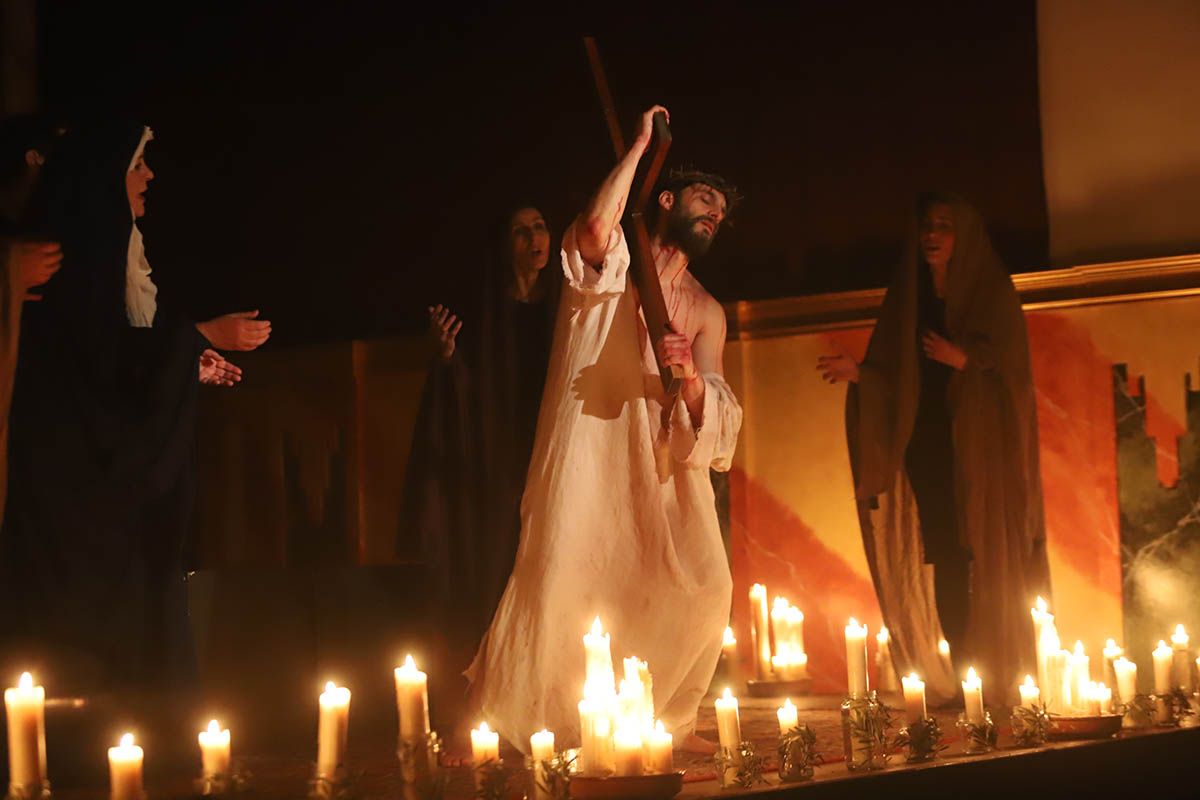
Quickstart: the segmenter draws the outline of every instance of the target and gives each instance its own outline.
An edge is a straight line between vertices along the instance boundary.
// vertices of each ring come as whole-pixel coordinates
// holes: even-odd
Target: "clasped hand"
[[[922,342],[924,353],[930,359],[947,365],[960,371],[965,368],[967,361],[966,353],[958,346],[933,331],[926,331],[922,338]]]
[[[698,377],[698,372],[694,363],[691,343],[685,334],[671,332],[664,335],[658,345],[656,354],[661,365],[668,366],[680,366],[683,371],[685,380],[692,380]]]

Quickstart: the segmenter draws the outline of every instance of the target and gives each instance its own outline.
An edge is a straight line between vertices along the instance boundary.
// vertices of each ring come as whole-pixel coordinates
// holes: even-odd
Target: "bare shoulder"
[[[726,319],[724,307],[704,288],[696,278],[689,273],[688,278],[688,289],[693,298],[695,307],[699,312],[699,317],[702,321],[701,332],[713,332],[723,336],[726,326]]]

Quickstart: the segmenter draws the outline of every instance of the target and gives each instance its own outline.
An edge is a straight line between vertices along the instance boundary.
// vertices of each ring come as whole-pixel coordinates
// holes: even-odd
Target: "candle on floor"
[[[1039,683],[1042,701],[1050,713],[1067,713],[1063,704],[1064,699],[1061,695],[1063,683],[1063,671],[1065,667],[1060,661],[1059,654],[1061,650],[1060,643],[1056,631],[1052,630],[1053,625],[1049,624],[1044,630],[1044,647],[1046,677],[1044,683]]]
[[[660,719],[648,736],[647,759],[646,772],[653,774],[666,774],[674,771],[673,760],[673,739],[672,734],[666,731]]]
[[[585,648],[586,662],[585,681],[592,684],[611,687],[615,687],[615,676],[611,654],[609,634],[604,632],[598,615],[594,620],[591,631],[585,634],[583,638]]]
[[[727,626],[723,634],[722,651],[722,655],[731,661],[736,658],[737,642],[732,626]]]
[[[926,703],[925,682],[919,678],[915,672],[901,678],[906,712],[906,722],[911,725],[924,719],[928,716]]]
[[[884,625],[876,635],[877,645],[876,662],[880,688],[882,691],[893,692],[899,689],[897,674],[894,665],[890,651],[890,635],[888,629]]]
[[[961,683],[963,690],[965,711],[967,720],[974,725],[982,725],[984,721],[984,709],[981,680],[974,668],[970,666],[965,680]]]
[[[586,697],[579,702],[578,707],[580,719],[581,743],[578,759],[578,767],[581,773],[587,775],[597,775],[601,770],[601,748],[597,728],[597,720],[604,713],[601,705],[594,699]]]
[[[394,669],[394,675],[400,740],[406,742],[421,742],[430,732],[427,681],[427,674],[417,669],[413,657],[407,654],[403,665]]]
[[[1152,653],[1154,669],[1155,694],[1159,696],[1167,696],[1171,691],[1173,659],[1173,651],[1164,641],[1160,640],[1156,648]]]
[[[1120,702],[1127,705],[1132,702],[1137,693],[1137,665],[1122,656],[1115,660],[1113,666],[1116,677],[1117,695]]]
[[[331,681],[326,683],[325,690],[319,697],[319,713],[317,774],[322,777],[333,778],[344,760],[348,729],[348,717],[351,698],[351,691],[347,688],[338,686]]]
[[[1049,706],[1052,701],[1053,689],[1056,679],[1050,675],[1050,661],[1054,653],[1061,649],[1061,642],[1052,615],[1048,615],[1048,619],[1044,620],[1042,624],[1036,651],[1038,674],[1038,684],[1044,693],[1044,702]]]
[[[1173,653],[1173,686],[1182,688],[1186,694],[1190,695],[1193,691],[1192,668],[1192,660],[1188,651],[1189,637],[1182,624],[1178,624],[1171,637]]]
[[[641,733],[636,727],[619,727],[613,735],[614,757],[614,773],[618,776],[634,776],[643,774],[644,769],[643,754],[643,742]]]
[[[770,619],[772,635],[772,653],[777,655],[784,649],[790,647],[791,639],[787,614],[789,604],[785,598],[776,596],[770,611]]]
[[[777,709],[777,717],[781,736],[785,736],[792,730],[798,726],[798,711],[796,707],[788,697],[783,706]]]
[[[470,731],[473,765],[478,767],[490,761],[499,762],[499,734],[490,729],[486,721],[480,723],[479,728]]]
[[[142,748],[134,744],[133,734],[127,733],[121,736],[119,746],[108,748],[108,755],[110,774],[110,800],[143,800],[144,792],[142,779],[144,755]]]
[[[1026,675],[1024,683],[1018,687],[1021,699],[1021,705],[1030,709],[1036,709],[1040,701],[1040,691],[1039,687],[1035,685],[1031,675]]]
[[[739,707],[737,698],[733,696],[729,688],[725,688],[722,696],[716,699],[715,704],[719,741],[720,746],[728,750],[737,758],[740,751],[741,737]]]
[[[1085,688],[1091,680],[1090,673],[1090,658],[1086,655],[1081,641],[1077,641],[1075,648],[1070,660],[1070,664],[1072,680],[1072,696],[1074,700],[1073,705],[1080,710],[1087,710],[1090,702]]]
[[[751,608],[752,630],[752,640],[755,650],[755,655],[757,675],[760,680],[769,678],[771,674],[771,660],[772,652],[770,636],[767,590],[764,585],[755,583],[751,588],[749,593]]]
[[[1103,651],[1104,663],[1104,683],[1109,686],[1115,686],[1116,682],[1115,671],[1113,665],[1116,659],[1120,658],[1124,653],[1123,649],[1111,638],[1106,641]]]
[[[860,626],[855,618],[851,618],[845,630],[845,637],[847,660],[848,694],[851,698],[865,698],[868,692],[867,653],[866,639],[868,630],[865,624]]]
[[[551,793],[547,789],[547,776],[544,767],[544,762],[550,761],[555,756],[555,737],[553,733],[544,729],[531,735],[530,740],[530,751],[533,764],[535,800],[553,800]]]
[[[7,721],[10,784],[17,787],[28,787],[32,790],[35,786],[48,783],[46,768],[44,711],[45,701],[45,687],[34,685],[30,672],[21,673],[17,687],[5,689],[4,696]]]
[[[230,730],[221,728],[216,719],[210,721],[207,729],[199,732],[198,737],[202,763],[202,776],[206,778],[213,778],[219,776],[230,775],[231,749]]]

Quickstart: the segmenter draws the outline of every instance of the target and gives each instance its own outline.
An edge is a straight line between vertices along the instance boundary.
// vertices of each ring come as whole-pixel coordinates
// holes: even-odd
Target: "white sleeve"
[[[718,372],[704,374],[705,392],[701,422],[698,429],[693,426],[690,414],[681,394],[677,396],[671,417],[669,438],[672,456],[677,461],[693,468],[709,468],[721,472],[728,471],[731,467],[742,420],[742,410],[732,390]]]
[[[630,264],[630,252],[620,224],[613,228],[602,264],[599,269],[585,263],[578,249],[574,223],[564,233],[562,243],[562,265],[569,286],[579,293],[590,294],[624,293],[626,277]]]

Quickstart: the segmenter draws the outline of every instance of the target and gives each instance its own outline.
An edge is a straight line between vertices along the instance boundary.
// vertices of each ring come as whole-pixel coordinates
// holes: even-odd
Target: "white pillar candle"
[[[1084,692],[1085,701],[1084,710],[1087,715],[1096,716],[1102,714],[1100,684],[1089,681],[1086,685]]]
[[[1173,686],[1182,688],[1186,694],[1190,695],[1193,691],[1193,684],[1191,668],[1192,660],[1188,651],[1189,637],[1183,625],[1179,623],[1171,637],[1173,653],[1173,675],[1172,682]]]
[[[578,767],[582,774],[589,775],[598,775],[601,771],[602,758],[601,745],[599,739],[598,720],[604,713],[602,706],[596,699],[586,697],[578,703],[580,719],[581,744],[578,756]]]
[[[427,674],[417,669],[412,656],[407,654],[403,665],[394,669],[394,676],[400,741],[416,743],[424,740],[430,732],[427,681]]]
[[[733,696],[730,689],[726,688],[721,697],[716,698],[715,705],[720,746],[727,749],[736,756],[740,751],[741,736],[738,699]]]
[[[730,661],[736,658],[737,644],[737,640],[734,634],[732,627],[727,626],[724,632],[722,646],[722,655]]]
[[[618,776],[634,776],[643,774],[644,769],[643,752],[643,742],[641,733],[636,727],[622,727],[617,729],[613,736],[614,756],[614,774]]]
[[[1086,710],[1090,701],[1084,687],[1091,681],[1090,670],[1090,659],[1085,653],[1082,641],[1077,641],[1074,652],[1071,657],[1072,692],[1073,704],[1077,709]]]
[[[1018,687],[1021,699],[1021,705],[1030,709],[1036,709],[1040,701],[1040,688],[1034,684],[1032,675],[1026,675],[1024,683]]]
[[[1067,650],[1059,648],[1047,654],[1047,684],[1041,687],[1043,698],[1051,712],[1064,715],[1070,713],[1070,654]]]
[[[330,778],[335,777],[337,769],[344,761],[348,729],[348,718],[351,696],[349,688],[339,687],[331,681],[326,683],[325,690],[319,697],[319,713],[317,775]]]
[[[133,734],[126,733],[121,737],[119,746],[108,748],[108,756],[110,771],[110,800],[143,800],[144,794],[142,774],[143,770],[144,753],[141,747],[133,744]]]
[[[1113,664],[1116,677],[1117,695],[1121,703],[1128,704],[1132,702],[1137,693],[1137,665],[1123,656],[1116,659]]]
[[[890,651],[890,635],[887,627],[881,627],[876,637],[877,642],[876,663],[880,690],[888,692],[893,692],[900,688]]]
[[[585,682],[598,686],[615,687],[615,676],[611,654],[609,634],[604,632],[598,615],[594,621],[590,632],[585,634],[583,638],[585,649],[586,663]]]
[[[1124,655],[1124,650],[1111,638],[1106,641],[1103,651],[1104,663],[1104,669],[1103,682],[1108,686],[1115,686],[1116,682],[1115,671],[1113,665],[1116,660]]]
[[[4,693],[7,722],[10,784],[20,787],[31,787],[48,782],[46,769],[44,711],[45,701],[45,687],[34,685],[31,673],[21,673],[17,687],[6,689]]]
[[[1112,689],[1104,684],[1099,684],[1097,688],[1097,695],[1099,702],[1099,714],[1112,714],[1114,710],[1113,707],[1113,694]]]
[[[805,653],[803,632],[804,614],[800,609],[794,606],[790,606],[787,612],[788,628],[792,647],[794,652]]]
[[[853,698],[866,698],[869,689],[867,667],[867,652],[866,639],[868,630],[865,624],[860,626],[855,619],[851,618],[845,630],[845,637],[847,661],[848,695]]]
[[[1160,640],[1157,647],[1152,653],[1154,667],[1155,685],[1155,694],[1161,696],[1167,696],[1171,691],[1173,659],[1173,650],[1166,645],[1165,641]]]
[[[772,652],[770,640],[767,592],[766,587],[761,584],[754,584],[751,588],[749,594],[751,607],[752,633],[756,661],[757,675],[760,680],[769,678],[771,673],[771,660]]]
[[[674,771],[673,760],[673,739],[672,734],[666,731],[661,720],[656,722],[648,737],[646,772],[653,774],[667,774]]]
[[[530,740],[530,752],[533,763],[534,783],[534,800],[553,800],[552,795],[546,790],[547,776],[544,767],[544,762],[551,760],[555,754],[555,738],[553,733],[544,729],[531,735]]]
[[[486,721],[480,723],[479,728],[470,731],[473,765],[478,767],[490,761],[499,762],[499,734],[490,729]]]
[[[984,721],[984,710],[981,680],[974,668],[970,666],[966,678],[962,683],[966,716],[968,721],[975,725],[982,725]]]
[[[926,703],[925,682],[918,677],[915,672],[901,678],[906,712],[906,722],[911,725],[924,719],[928,716]]]
[[[1061,649],[1061,642],[1052,615],[1046,615],[1049,617],[1042,621],[1041,630],[1037,644],[1037,651],[1038,685],[1043,690],[1045,703],[1050,706],[1054,694],[1055,680],[1050,673],[1050,661],[1054,653]]]
[[[230,774],[231,751],[230,730],[221,728],[216,719],[210,721],[207,729],[199,732],[198,739],[201,755],[203,777],[210,778],[218,776],[226,776]]]
[[[798,711],[796,707],[788,697],[783,706],[777,709],[777,717],[781,736],[785,736],[798,725]]]
[[[791,637],[787,612],[790,605],[784,597],[776,597],[770,612],[770,619],[772,635],[772,655],[778,655],[790,647]]]

